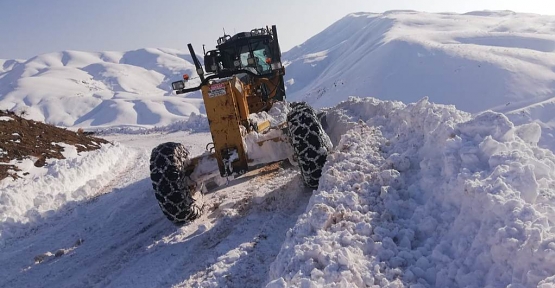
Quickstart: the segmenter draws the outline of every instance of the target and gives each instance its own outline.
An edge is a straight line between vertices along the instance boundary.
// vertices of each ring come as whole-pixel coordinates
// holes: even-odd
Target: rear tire
[[[182,144],[173,142],[168,142],[159,145],[152,150],[150,161],[150,175],[156,198],[163,213],[169,220],[178,225],[187,223],[197,218],[201,215],[201,208],[193,197],[194,192],[191,188],[193,186],[185,172],[185,170],[190,163],[189,157],[189,152]]]
[[[328,136],[324,131],[315,112],[309,105],[304,102],[295,102],[291,104],[291,111],[288,113],[287,118],[290,140],[293,147],[305,186],[317,189],[322,172],[322,169],[326,161],[328,153],[332,150],[332,145]]]

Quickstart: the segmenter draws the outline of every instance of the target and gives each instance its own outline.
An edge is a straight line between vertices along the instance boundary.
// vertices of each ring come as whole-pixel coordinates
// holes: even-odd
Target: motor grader
[[[201,90],[213,142],[208,144],[206,153],[193,158],[183,144],[172,142],[162,143],[153,149],[150,160],[150,174],[156,198],[162,211],[168,219],[176,224],[183,224],[193,220],[201,215],[203,207],[199,200],[206,191],[206,184],[215,179],[231,179],[263,165],[287,159],[299,167],[304,184],[313,188],[317,187],[327,155],[332,150],[332,145],[321,124],[314,110],[304,102],[290,103],[286,102],[284,79],[285,69],[281,61],[281,55],[276,26],[272,26],[239,33],[233,36],[225,35],[218,39],[216,49],[204,52],[204,68],[200,63],[191,44],[187,44],[201,84],[189,88],[191,78],[184,74],[183,79],[172,83],[173,90],[178,94],[182,94]]]

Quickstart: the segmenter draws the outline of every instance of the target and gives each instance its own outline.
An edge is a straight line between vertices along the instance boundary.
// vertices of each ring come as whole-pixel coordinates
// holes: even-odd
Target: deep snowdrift
[[[62,207],[71,208],[71,203],[76,203],[111,191],[98,191],[98,187],[102,187],[114,180],[113,176],[118,174],[129,165],[131,159],[135,157],[137,153],[121,145],[104,144],[99,150],[77,154],[75,149],[71,152],[70,146],[66,147],[66,159],[59,160],[55,159],[49,160],[47,166],[43,168],[37,168],[33,166],[33,160],[25,161],[19,167],[30,174],[15,181],[10,178],[3,179],[0,183],[0,248],[6,240],[29,230]]]
[[[312,284],[345,287],[407,287],[412,284],[420,284],[412,287],[504,287],[512,283],[516,287],[534,287],[539,283],[555,284],[555,236],[553,224],[555,220],[555,157],[551,151],[536,147],[541,130],[537,124],[514,126],[502,113],[486,112],[473,117],[450,106],[432,104],[425,98],[416,103],[407,105],[397,102],[354,98],[328,111],[328,123],[337,123],[329,129],[333,139],[344,133],[327,163],[318,189],[311,199],[306,211],[289,234],[270,272],[273,281],[268,287],[300,286]]]

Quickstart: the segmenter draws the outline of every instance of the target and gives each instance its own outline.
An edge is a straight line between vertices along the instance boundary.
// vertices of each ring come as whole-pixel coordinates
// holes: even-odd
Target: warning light
[[[185,81],[189,80],[189,75],[188,74],[184,74],[183,77],[183,78]]]
[[[271,58],[266,58],[265,62],[268,64],[272,63],[271,62]]]

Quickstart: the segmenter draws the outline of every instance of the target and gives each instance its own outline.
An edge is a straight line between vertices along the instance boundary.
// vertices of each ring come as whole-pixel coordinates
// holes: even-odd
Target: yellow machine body
[[[265,85],[266,90],[274,91],[279,82],[266,78],[252,79],[247,83],[242,82],[238,76],[230,77],[213,81],[201,88],[213,142],[214,153],[218,163],[221,176],[239,175],[248,171],[248,157],[244,141],[244,136],[251,131],[261,132],[269,128],[270,123],[266,121],[255,123],[250,122],[248,118],[249,114],[271,109],[272,99],[274,95],[270,94],[263,97],[261,86]]]

